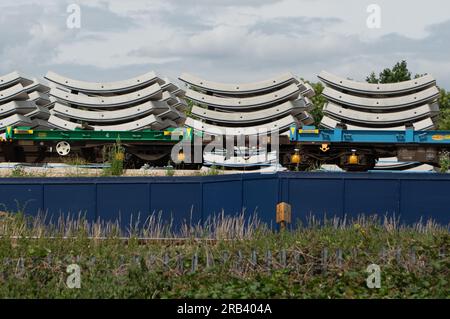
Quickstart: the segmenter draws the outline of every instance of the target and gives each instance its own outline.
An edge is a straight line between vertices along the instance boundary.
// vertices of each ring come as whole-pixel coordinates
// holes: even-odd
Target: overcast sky
[[[254,82],[287,71],[313,81],[322,69],[341,76],[361,80],[369,73],[392,65],[399,60],[406,59],[413,73],[431,73],[438,81],[438,85],[450,89],[450,0],[409,1],[405,0],[238,0],[221,1],[213,0],[188,1],[100,0],[77,1],[53,0],[2,0],[0,4],[0,74],[18,70],[35,77],[42,77],[49,69],[75,79],[94,81],[111,81],[129,78],[152,70],[174,79],[184,72],[190,72],[206,79],[225,82]],[[67,28],[68,9],[69,4],[78,4],[81,10],[81,28]],[[369,15],[367,8],[372,3],[380,6],[381,27],[377,29],[368,28],[366,22]]]

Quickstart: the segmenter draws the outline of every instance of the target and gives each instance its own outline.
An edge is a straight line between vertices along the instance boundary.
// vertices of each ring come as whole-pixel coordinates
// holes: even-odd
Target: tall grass
[[[312,216],[283,232],[278,232],[275,227],[261,222],[256,213],[242,212],[232,217],[221,212],[201,222],[196,222],[190,217],[179,225],[159,211],[145,217],[137,215],[124,229],[122,222],[89,221],[81,214],[67,215],[54,219],[42,213],[33,218],[20,213],[0,212],[0,298],[65,298],[69,297],[100,298],[319,298],[448,298],[450,269],[448,253],[450,246],[449,227],[429,220],[410,225],[402,225],[397,218],[360,215],[356,218],[331,218],[319,219]],[[82,289],[68,289],[65,284],[66,266],[72,263],[78,263],[82,270]],[[382,272],[382,289],[368,289],[366,285],[366,267],[373,263],[380,265]]]

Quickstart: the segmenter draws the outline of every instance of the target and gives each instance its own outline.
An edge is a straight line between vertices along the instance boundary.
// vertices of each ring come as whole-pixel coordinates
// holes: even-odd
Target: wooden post
[[[276,223],[280,224],[280,230],[283,231],[285,230],[287,224],[291,223],[291,205],[285,202],[282,202],[276,205]]]

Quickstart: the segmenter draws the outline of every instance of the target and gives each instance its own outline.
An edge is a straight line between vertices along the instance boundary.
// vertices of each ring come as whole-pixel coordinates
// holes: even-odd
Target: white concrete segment
[[[30,127],[35,130],[47,130],[51,128],[51,126],[49,125],[47,120],[37,119],[33,119],[32,118]]]
[[[176,85],[168,78],[164,77],[166,78],[163,79],[164,83],[160,84],[163,91],[167,91],[174,95],[179,97],[183,97],[185,93],[185,91],[180,88]]]
[[[8,126],[30,126],[32,121],[28,118],[22,115],[18,114],[15,114],[8,117],[0,119],[0,130],[4,130]]]
[[[13,100],[24,100],[28,99],[28,95],[24,89],[23,85],[19,83],[16,84],[8,88],[4,89],[0,91],[0,103],[4,103]]]
[[[36,105],[35,106],[34,110],[24,115],[31,119],[40,118],[38,119],[46,120],[50,117],[50,113],[47,107]]]
[[[121,124],[113,125],[100,125],[102,126],[97,125],[93,125],[94,130],[99,131],[133,131],[146,129],[150,129],[152,125],[155,125],[160,124],[160,120],[154,115],[153,114],[134,121]]]
[[[97,82],[87,82],[68,78],[51,71],[46,74],[45,78],[51,82],[76,91],[88,93],[115,93],[126,92],[142,88],[156,83],[161,84],[165,82],[157,76],[154,72],[149,72],[139,76],[130,79],[114,82],[107,82],[103,83]]]
[[[51,103],[50,96],[49,98],[48,94],[37,91],[34,91],[28,94],[28,97],[29,95],[28,101],[32,101],[38,105],[45,106]]]
[[[277,152],[273,151],[265,154],[261,154],[248,156],[237,156],[229,158],[221,154],[217,154],[213,152],[204,152],[203,157],[205,163],[211,165],[218,165],[228,167],[254,166],[268,165],[278,163]]]
[[[121,124],[111,125],[88,125],[97,131],[133,131],[145,129],[150,129],[152,125],[161,124],[161,120],[152,114],[143,118],[134,121]],[[71,122],[58,117],[52,114],[48,121],[49,125],[55,128],[63,130],[73,130],[82,128],[82,124]]]
[[[324,114],[328,114],[336,118],[347,120],[349,121],[367,124],[374,124],[385,125],[395,123],[402,123],[431,116],[433,107],[428,104],[402,111],[383,113],[372,113],[359,111],[342,107],[331,102],[328,102],[323,109]]]
[[[328,85],[337,88],[351,92],[363,94],[389,95],[396,94],[402,94],[415,91],[433,86],[437,83],[431,75],[425,75],[416,79],[397,83],[379,84],[374,84],[363,82],[359,82],[342,78],[323,70],[318,76],[318,78]]]
[[[304,83],[301,85],[299,85],[300,92],[302,96],[304,96],[308,98],[311,98],[315,96],[315,92],[312,86],[308,83]]]
[[[12,101],[7,103],[0,105],[0,117],[4,117],[8,116],[12,114],[20,114],[24,115],[32,111],[36,108],[36,104],[34,102],[28,101]]]
[[[184,117],[185,117],[184,114],[180,113],[177,109],[173,107],[168,105],[165,111],[159,114],[158,113],[158,117],[164,120],[168,119],[173,121],[178,119],[183,116]]]
[[[397,97],[381,98],[376,98],[362,97],[354,95],[346,94],[329,87],[325,87],[322,93],[328,100],[343,105],[355,108],[374,110],[381,109],[392,109],[403,108],[421,104],[429,103],[439,97],[440,91],[436,86],[434,86],[421,91]]]
[[[33,78],[32,83],[28,84],[30,85],[24,86],[24,91],[28,93],[30,93],[36,91],[42,93],[47,93],[50,91],[50,87],[47,86],[42,83],[38,80]]]
[[[188,84],[204,91],[222,94],[227,94],[242,95],[260,93],[274,90],[290,84],[297,84],[298,82],[296,77],[290,73],[285,73],[270,79],[258,82],[248,83],[223,83],[208,81],[187,73],[184,73],[178,78],[182,81]]]
[[[195,116],[205,120],[222,123],[250,123],[268,121],[282,116],[288,114],[296,115],[304,110],[306,106],[305,101],[302,99],[292,101],[288,101],[270,108],[251,112],[222,112],[206,109],[195,105],[192,107],[191,114],[195,115]]]
[[[91,111],[74,108],[57,102],[54,105],[53,110],[54,114],[59,114],[65,117],[83,121],[102,122],[115,122],[128,120],[131,121],[137,117],[141,117],[148,114],[159,114],[166,111],[170,108],[166,103],[157,101],[148,101],[142,104],[124,109],[109,111]]]
[[[431,130],[435,129],[435,125],[432,119],[431,118],[427,118],[413,123],[414,130],[418,131],[425,130]]]
[[[51,114],[48,120],[48,122],[49,126],[57,129],[64,130],[69,130],[82,129],[82,124],[71,122],[58,117],[53,114]]]
[[[324,115],[321,121],[320,126],[328,129],[332,129],[336,128],[340,124],[345,125],[348,130],[372,130],[370,129],[379,130],[398,130],[402,131],[406,129],[406,125],[398,126],[392,126],[378,127],[374,128],[366,126],[361,126],[344,123],[339,122],[339,121],[325,115]],[[429,130],[434,129],[434,123],[431,118],[427,118],[413,123],[413,127],[415,131],[424,130]]]
[[[8,74],[4,75],[0,77],[0,90],[3,88],[12,86],[19,83],[23,86],[31,85],[30,84],[34,82],[24,77],[18,72],[15,71]]]
[[[178,126],[176,122],[173,121],[168,119],[164,120],[160,119],[157,115],[156,117],[158,121],[158,122],[155,123],[151,125],[151,129],[156,130],[163,130],[167,128],[173,127],[177,127]]]
[[[292,84],[277,91],[252,97],[238,98],[227,98],[208,95],[189,89],[186,91],[186,97],[200,104],[226,109],[234,109],[251,108],[260,107],[283,102],[290,99],[294,99],[298,98],[300,91],[296,84]]]
[[[243,135],[265,135],[269,134],[273,132],[282,132],[289,129],[290,126],[298,124],[297,119],[291,115],[285,117],[273,122],[262,125],[255,126],[249,127],[232,127],[218,126],[205,123],[194,119],[189,117],[186,119],[185,126],[190,127],[196,130],[212,135],[232,135],[236,136]]]
[[[55,88],[50,91],[50,95],[60,100],[71,104],[95,108],[107,108],[123,106],[146,101],[153,99],[159,99],[163,96],[160,84],[156,83],[148,87],[131,93],[112,96],[90,96],[86,95],[69,93],[59,88]]]

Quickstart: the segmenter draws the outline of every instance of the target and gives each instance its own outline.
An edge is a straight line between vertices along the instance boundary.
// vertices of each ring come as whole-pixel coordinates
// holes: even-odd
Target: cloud
[[[134,76],[152,69],[175,79],[181,73],[187,71],[212,80],[236,82],[257,81],[289,70],[314,82],[318,73],[323,69],[361,81],[372,71],[379,71],[403,59],[407,60],[413,73],[432,73],[442,86],[450,88],[450,66],[448,62],[450,21],[443,13],[450,8],[447,1],[431,0],[426,4],[403,0],[396,2],[379,0],[383,13],[382,30],[370,30],[365,26],[367,0],[332,1],[328,0],[304,1],[283,0],[181,1],[100,0],[80,1],[82,16],[82,29],[72,30],[66,27],[68,1],[47,0],[41,1],[25,0],[7,1],[0,3],[0,28],[10,31],[0,33],[0,73],[7,73],[16,69],[23,70],[35,76],[41,76],[50,69],[75,78],[94,81],[112,81]],[[432,4],[439,5],[438,10],[428,10]],[[408,8],[408,16],[400,13],[404,8]]]

